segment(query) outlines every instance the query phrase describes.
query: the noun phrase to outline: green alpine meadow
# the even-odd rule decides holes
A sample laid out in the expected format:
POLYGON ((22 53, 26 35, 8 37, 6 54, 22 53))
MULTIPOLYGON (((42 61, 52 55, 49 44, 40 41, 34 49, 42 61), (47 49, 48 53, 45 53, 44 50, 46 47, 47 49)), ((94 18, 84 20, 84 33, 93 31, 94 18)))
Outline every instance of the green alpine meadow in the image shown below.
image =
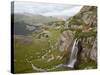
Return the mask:
POLYGON ((39 3, 19 1, 16 1, 11 3, 11 5, 15 5, 10 8, 14 9, 14 12, 11 13, 11 17, 14 17, 14 23, 12 24, 14 27, 14 32, 13 36, 14 40, 14 59, 11 60, 15 61, 11 64, 14 64, 14 73, 28 73, 45 72, 62 71, 77 70, 81 70, 96 69, 97 67, 97 7, 95 6, 79 5, 61 4, 43 3, 39 3))

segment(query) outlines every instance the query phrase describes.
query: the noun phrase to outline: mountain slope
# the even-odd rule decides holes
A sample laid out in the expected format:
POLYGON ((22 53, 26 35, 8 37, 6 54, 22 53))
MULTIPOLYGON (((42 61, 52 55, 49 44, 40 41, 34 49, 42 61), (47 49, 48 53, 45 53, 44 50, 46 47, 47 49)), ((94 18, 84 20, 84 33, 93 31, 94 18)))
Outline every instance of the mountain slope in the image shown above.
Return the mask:
MULTIPOLYGON (((72 48, 72 43, 73 43, 75 39, 80 40, 81 44, 77 45, 77 46, 79 49, 79 51, 77 55, 77 61, 75 65, 76 68, 78 69, 83 68, 81 69, 88 68, 96 68, 97 66, 97 7, 95 6, 84 6, 80 11, 80 12, 73 16, 68 19, 65 24, 65 28, 60 37, 58 42, 59 46, 59 50, 61 48, 64 53, 64 55, 62 55, 66 58, 69 58, 70 57, 69 54, 72 54, 67 52, 71 52, 72 48), (68 34, 74 34, 69 38, 70 35, 68 34), (69 45, 69 47, 66 46, 69 45), (64 37, 64 41, 63 39, 64 37), (70 40, 72 41, 69 41, 70 40)), ((66 60, 67 62, 70 60, 66 60)))
MULTIPOLYGON (((59 19, 52 17, 50 17, 39 15, 26 14, 28 13, 24 14, 14 14, 14 24, 15 34, 21 35, 25 35, 30 34, 34 31, 36 30, 40 30, 40 29, 43 25, 48 23, 51 22, 55 21, 59 21, 59 19)), ((13 15, 13 14, 12 13, 12 15, 13 15)))

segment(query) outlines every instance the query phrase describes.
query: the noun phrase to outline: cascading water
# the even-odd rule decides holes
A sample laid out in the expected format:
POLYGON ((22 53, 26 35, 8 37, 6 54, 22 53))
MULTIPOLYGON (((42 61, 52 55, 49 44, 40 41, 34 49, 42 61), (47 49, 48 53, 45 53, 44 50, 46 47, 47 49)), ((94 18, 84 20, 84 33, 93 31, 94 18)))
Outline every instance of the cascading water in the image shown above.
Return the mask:
POLYGON ((78 41, 80 40, 75 39, 72 47, 70 57, 68 62, 67 67, 72 68, 74 68, 75 63, 77 60, 78 47, 78 41))
POLYGON ((78 50, 79 52, 78 45, 80 40, 79 39, 75 39, 73 43, 73 44, 70 55, 69 59, 68 64, 60 64, 56 66, 52 67, 54 68, 47 69, 43 69, 36 67, 33 63, 32 65, 31 61, 26 60, 28 61, 27 62, 31 64, 33 70, 37 71, 44 72, 52 70, 59 68, 74 68, 74 66, 77 60, 78 50))

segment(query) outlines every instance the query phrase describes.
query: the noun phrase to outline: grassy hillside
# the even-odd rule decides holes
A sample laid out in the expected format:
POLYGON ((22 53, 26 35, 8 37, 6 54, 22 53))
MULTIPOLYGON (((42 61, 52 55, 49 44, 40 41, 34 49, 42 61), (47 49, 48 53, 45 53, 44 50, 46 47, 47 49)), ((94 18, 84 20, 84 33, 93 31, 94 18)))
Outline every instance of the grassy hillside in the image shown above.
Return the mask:
POLYGON ((34 25, 38 23, 41 23, 42 24, 54 21, 58 21, 59 19, 52 17, 45 16, 39 15, 25 14, 14 14, 14 21, 17 22, 23 21, 23 22, 27 24, 34 25))
POLYGON ((93 69, 97 67, 96 52, 97 48, 96 44, 97 30, 96 10, 96 7, 89 6, 84 6, 79 13, 69 18, 68 20, 64 21, 56 19, 52 17, 46 17, 39 15, 29 15, 15 14, 15 20, 14 27, 15 25, 14 43, 15 41, 14 48, 14 65, 15 73, 35 72, 37 72, 37 71, 32 69, 32 64, 39 68, 46 70, 49 69, 48 71, 65 71, 69 69, 62 67, 64 68, 55 69, 51 70, 52 67, 62 64, 66 65, 70 58, 72 48, 78 49, 79 51, 79 46, 82 47, 80 52, 79 55, 77 53, 77 62, 75 62, 75 67, 72 69, 93 69), (77 47, 73 47, 74 40, 77 38, 80 42, 81 41, 80 45, 77 44, 77 46, 75 45, 77 47), (60 47, 60 46, 64 46, 61 49, 65 49, 64 50, 60 50, 60 47), (90 59, 93 58, 94 60, 90 59), (68 47, 65 46, 69 45, 68 46, 68 47), (68 51, 69 53, 66 52, 68 51), (69 57, 67 56, 69 55, 69 57), (30 63, 31 61, 31 65, 30 63), (85 10, 86 9, 88 10, 85 10), (31 29, 32 28, 34 29, 31 29), (17 32, 19 33, 16 33, 17 32), (94 56, 91 56, 92 55, 94 56), (68 57, 68 60, 67 58, 68 57))
MULTIPOLYGON (((59 37, 60 31, 60 30, 49 29, 48 31, 49 33, 48 32, 49 37, 48 38, 46 37, 36 38, 38 37, 33 37, 29 38, 25 36, 21 36, 15 35, 15 43, 16 43, 14 48, 16 49, 14 49, 15 57, 14 61, 15 65, 15 73, 19 73, 30 72, 35 72, 31 70, 33 69, 32 68, 31 64, 26 61, 27 60, 31 61, 32 63, 33 64, 39 68, 46 69, 52 68, 52 67, 60 64, 64 64, 64 60, 59 60, 60 54, 61 54, 57 47, 56 46, 57 38, 59 37), (26 39, 30 39, 28 40, 26 42, 26 39), (29 41, 30 40, 32 41, 29 41)), ((36 34, 36 36, 39 36, 40 34, 36 34)), ((59 70, 63 70, 65 69, 61 69, 59 70)), ((40 33, 42 34, 43 32, 40 33)))
MULTIPOLYGON (((34 31, 37 30, 41 30, 41 27, 46 24, 51 23, 49 22, 59 21, 59 19, 52 17, 48 17, 40 15, 24 14, 14 14, 14 26, 15 34, 20 35, 26 35, 30 34, 34 31)), ((12 15, 13 17, 13 14, 12 15)))

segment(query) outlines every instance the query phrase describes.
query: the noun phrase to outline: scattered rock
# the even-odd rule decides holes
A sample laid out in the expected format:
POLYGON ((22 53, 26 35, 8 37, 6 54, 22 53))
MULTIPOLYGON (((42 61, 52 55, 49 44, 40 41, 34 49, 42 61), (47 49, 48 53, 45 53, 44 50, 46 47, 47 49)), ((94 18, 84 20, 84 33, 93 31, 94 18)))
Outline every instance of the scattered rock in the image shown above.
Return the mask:
POLYGON ((51 54, 51 58, 50 58, 46 61, 49 62, 53 60, 54 60, 54 56, 52 55, 51 54))
POLYGON ((57 61, 58 60, 60 60, 64 57, 60 56, 56 56, 57 61))

